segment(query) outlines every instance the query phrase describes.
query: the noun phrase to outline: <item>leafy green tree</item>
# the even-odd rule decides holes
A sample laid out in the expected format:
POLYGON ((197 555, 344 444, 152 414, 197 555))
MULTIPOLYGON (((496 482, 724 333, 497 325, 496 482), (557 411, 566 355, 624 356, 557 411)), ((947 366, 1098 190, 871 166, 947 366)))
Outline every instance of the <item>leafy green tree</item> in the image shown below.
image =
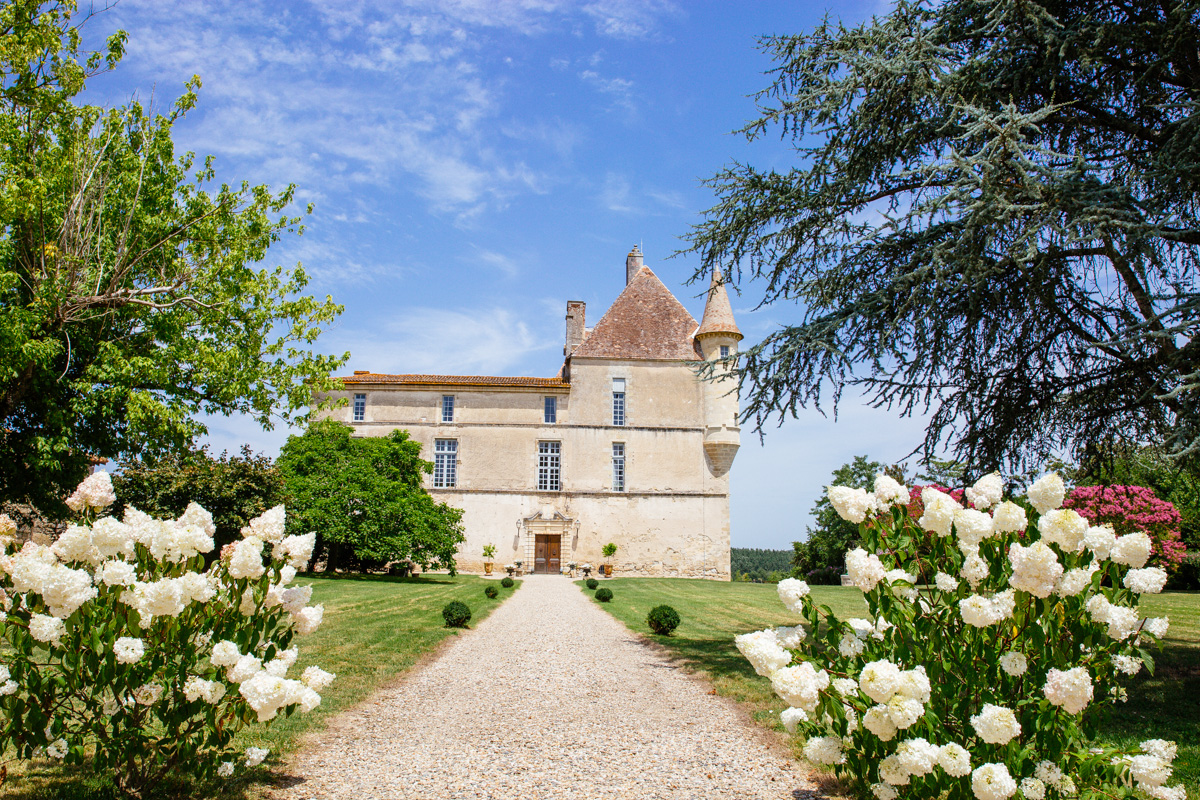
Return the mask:
POLYGON ((1184 453, 1200 447, 1200 340, 1197 336, 1200 166, 1200 82, 1196 81, 1200 10, 1195 0, 1114 3, 1109 0, 898 0, 889 12, 852 28, 827 20, 808 34, 764 37, 760 48, 775 60, 772 84, 757 95, 758 116, 740 131, 751 141, 779 133, 796 162, 784 170, 734 163, 709 179, 718 201, 691 233, 689 250, 701 256, 697 280, 719 265, 734 283, 762 288, 761 304, 796 304, 798 317, 741 354, 746 419, 784 417, 850 387, 903 414, 931 412, 925 435, 926 456, 947 445, 972 472, 1025 463, 1112 435, 1161 443, 1184 453))
POLYGON ((226 451, 216 458, 209 455, 206 448, 190 454, 168 454, 159 458, 149 457, 124 463, 120 472, 113 475, 113 482, 119 502, 125 506, 132 506, 155 517, 178 517, 193 500, 211 513, 216 527, 214 556, 218 555, 221 547, 240 538, 240 531, 251 520, 276 505, 287 502, 286 489, 281 472, 267 456, 255 453, 246 444, 239 455, 230 456, 226 451))
POLYGON ((0 6, 0 329, 0 501, 30 502, 52 515, 63 511, 60 501, 86 472, 91 456, 126 458, 186 449, 205 429, 197 415, 246 413, 265 427, 305 414, 315 392, 333 388, 330 372, 345 359, 315 354, 308 348, 341 307, 301 294, 308 280, 302 268, 259 268, 269 246, 286 234, 301 232, 298 218, 285 212, 294 199, 291 185, 276 194, 263 186, 216 184, 213 162, 175 153, 171 129, 197 101, 198 77, 166 113, 156 113, 137 102, 109 110, 76 102, 89 77, 117 66, 125 46, 125 33, 113 34, 102 53, 83 55, 73 0, 11 0, 0 6))
MULTIPOLYGON (((801 577, 811 571, 821 569, 834 569, 844 572, 845 553, 857 545, 860 537, 858 526, 841 518, 823 492, 810 511, 815 524, 807 528, 806 540, 794 542, 791 562, 794 573, 801 577)), ((872 490, 876 475, 884 472, 899 480, 903 480, 903 474, 900 468, 869 459, 865 456, 855 456, 852 462, 844 464, 833 472, 828 485, 839 485, 872 490)))
POLYGON ((325 557, 328 570, 376 565, 395 560, 409 559, 425 568, 441 568, 456 573, 455 554, 464 537, 461 522, 462 510, 434 501, 422 485, 423 476, 431 472, 434 465, 420 458, 420 444, 409 440, 407 431, 396 430, 383 437, 353 437, 351 427, 331 419, 315 421, 304 434, 290 437, 282 449, 278 463, 290 496, 288 527, 289 533, 317 532, 318 540, 315 558, 325 557))

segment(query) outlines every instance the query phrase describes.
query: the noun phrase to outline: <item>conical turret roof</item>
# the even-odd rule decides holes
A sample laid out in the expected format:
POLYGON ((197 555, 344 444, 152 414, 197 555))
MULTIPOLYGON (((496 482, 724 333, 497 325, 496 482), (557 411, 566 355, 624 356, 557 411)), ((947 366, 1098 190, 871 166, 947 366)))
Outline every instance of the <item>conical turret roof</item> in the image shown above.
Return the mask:
POLYGON ((724 285, 724 279, 720 269, 714 267, 705 308, 700 326, 695 334, 696 337, 718 333, 736 336, 740 340, 743 336, 735 323, 730 301, 724 285))

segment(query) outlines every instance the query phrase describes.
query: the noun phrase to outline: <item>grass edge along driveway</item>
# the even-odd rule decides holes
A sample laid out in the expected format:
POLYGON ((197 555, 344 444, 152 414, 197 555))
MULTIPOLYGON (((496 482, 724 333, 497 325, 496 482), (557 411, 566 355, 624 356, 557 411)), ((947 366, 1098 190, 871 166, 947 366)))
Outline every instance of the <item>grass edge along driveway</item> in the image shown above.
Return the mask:
MULTIPOLYGON (((708 679, 718 695, 737 701, 756 722, 787 737, 778 714, 787 706, 772 693, 768 680, 757 675, 733 643, 733 636, 771 626, 796 624, 798 619, 779 602, 774 584, 733 583, 679 578, 617 578, 600 582, 615 595, 609 603, 596 603, 632 630, 663 647, 683 667, 708 679), (661 604, 672 605, 681 616, 681 624, 671 637, 651 633, 645 620, 650 609, 661 604)), ((1128 683, 1129 702, 1117 707, 1103 723, 1101 739, 1128 746, 1153 737, 1177 741, 1179 748, 1173 781, 1184 784, 1190 797, 1200 797, 1200 680, 1200 592, 1166 592, 1142 597, 1142 616, 1168 616, 1172 623, 1153 677, 1144 672, 1128 683)), ((866 608, 859 590, 852 587, 812 586, 815 601, 830 606, 839 617, 865 616, 866 608)), ((801 759, 800 740, 792 738, 792 752, 801 759)), ((592 594, 581 582, 577 582, 585 593, 592 594)))

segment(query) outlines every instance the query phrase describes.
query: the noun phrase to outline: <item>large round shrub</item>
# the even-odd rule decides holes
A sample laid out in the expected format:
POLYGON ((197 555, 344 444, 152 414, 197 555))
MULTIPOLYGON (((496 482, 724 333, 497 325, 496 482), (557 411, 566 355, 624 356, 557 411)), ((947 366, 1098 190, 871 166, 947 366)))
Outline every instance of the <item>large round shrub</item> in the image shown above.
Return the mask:
POLYGON ((501 580, 501 585, 505 588, 511 588, 514 584, 514 580, 510 577, 506 577, 501 580))
POLYGON ((447 627, 458 628, 465 627, 467 623, 471 618, 471 611, 465 604, 459 601, 452 601, 443 608, 442 614, 447 627))
POLYGON ((1167 576, 1162 568, 1145 566, 1151 552, 1151 538, 1139 531, 1121 536, 1062 506, 1066 489, 1058 475, 1049 474, 1032 485, 1023 503, 1003 502, 1001 476, 992 474, 964 492, 965 504, 930 486, 923 490, 917 517, 908 490, 887 476, 878 476, 874 493, 832 485, 827 496, 842 518, 859 525, 863 545, 846 555, 847 574, 866 599, 867 618, 843 619, 813 601, 806 583, 790 578, 777 586, 781 600, 803 623, 740 635, 736 645, 789 707, 780 717, 788 729, 804 734, 806 759, 830 766, 861 798, 942 798, 946 800, 1006 800, 1010 798, 1133 797, 1180 798, 1180 787, 1165 787, 1176 745, 1149 739, 1136 749, 1111 747, 1091 739, 1101 712, 1126 698, 1122 681, 1139 672, 1168 629, 1168 619, 1142 619, 1137 612, 1138 594, 1160 592, 1167 576))
POLYGON ((493 585, 488 585, 484 590, 485 596, 490 599, 496 598, 498 594, 498 589, 493 585))
POLYGON ((680 625, 680 617, 676 610, 668 605, 660 605, 652 608, 647 617, 647 624, 654 633, 662 635, 669 635, 680 625))
POLYGON ((253 747, 239 755, 229 743, 244 726, 317 707, 321 691, 334 676, 315 667, 308 667, 297 681, 286 676, 300 654, 292 640, 315 630, 323 618, 323 606, 307 606, 313 587, 288 587, 311 555, 316 535, 284 536, 285 512, 281 505, 250 521, 239 541, 226 545, 206 569, 205 554, 213 551, 215 527, 210 514, 193 502, 177 520, 158 520, 129 507, 121 520, 99 515, 116 500, 107 473, 90 475, 66 502, 79 518, 50 547, 31 542, 12 553, 13 522, 0 513, 0 636, 0 734, 20 757, 48 756, 110 776, 122 794, 137 796, 166 777, 186 774, 201 780, 232 775, 239 766, 256 766, 268 751, 253 747))
POLYGON ((612 591, 606 587, 598 589, 595 593, 595 598, 601 602, 609 602, 613 597, 612 591))
POLYGON ((589 590, 595 590, 599 584, 598 579, 590 578, 586 580, 586 585, 589 590))

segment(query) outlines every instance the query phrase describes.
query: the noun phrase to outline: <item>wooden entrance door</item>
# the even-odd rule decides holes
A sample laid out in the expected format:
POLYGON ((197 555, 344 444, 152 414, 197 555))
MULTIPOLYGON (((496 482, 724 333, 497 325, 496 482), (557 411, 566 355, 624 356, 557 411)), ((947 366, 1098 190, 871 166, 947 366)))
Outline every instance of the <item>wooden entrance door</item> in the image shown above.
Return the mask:
POLYGON ((535 556, 534 573, 557 574, 561 571, 560 553, 561 537, 555 534, 549 535, 537 534, 535 541, 535 556))

